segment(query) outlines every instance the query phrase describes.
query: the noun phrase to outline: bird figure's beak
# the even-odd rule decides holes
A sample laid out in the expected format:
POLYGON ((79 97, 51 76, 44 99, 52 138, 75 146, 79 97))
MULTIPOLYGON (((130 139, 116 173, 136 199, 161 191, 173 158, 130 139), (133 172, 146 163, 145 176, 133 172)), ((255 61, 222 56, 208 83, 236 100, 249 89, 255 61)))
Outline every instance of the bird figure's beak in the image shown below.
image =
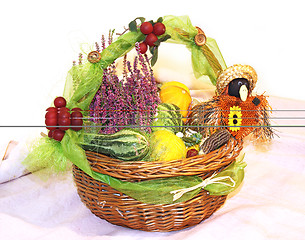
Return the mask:
POLYGON ((248 96, 248 89, 247 89, 246 85, 242 85, 240 88, 239 92, 240 98, 242 101, 246 101, 248 96))

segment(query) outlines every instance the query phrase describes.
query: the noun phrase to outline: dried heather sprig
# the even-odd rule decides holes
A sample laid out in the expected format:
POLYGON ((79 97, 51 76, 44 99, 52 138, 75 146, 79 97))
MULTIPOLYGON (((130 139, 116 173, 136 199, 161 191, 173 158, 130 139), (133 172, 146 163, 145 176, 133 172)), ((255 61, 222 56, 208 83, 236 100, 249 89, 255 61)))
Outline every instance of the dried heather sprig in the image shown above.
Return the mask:
POLYGON ((102 52, 106 47, 106 42, 105 44, 106 40, 105 42, 105 37, 106 36, 102 35, 101 42, 101 46, 102 52))
POLYGON ((82 65, 83 54, 81 52, 79 55, 79 59, 77 60, 79 60, 78 64, 81 65, 82 65))
MULTIPOLYGON (((139 46, 137 43, 136 48, 138 55, 134 58, 133 66, 124 56, 123 67, 123 75, 122 80, 118 78, 115 64, 113 64, 106 69, 105 69, 102 81, 102 85, 96 94, 90 106, 90 115, 94 122, 105 126, 100 132, 108 134, 119 131, 124 126, 132 125, 143 126, 149 126, 156 111, 157 106, 160 101, 154 76, 147 57, 139 53, 139 46)), ((109 32, 108 43, 111 44, 113 32, 109 32)), ((104 49, 105 38, 102 36, 102 49, 104 49)), ((151 128, 147 127, 143 130, 150 132, 151 128)))
POLYGON ((100 52, 100 47, 98 43, 96 41, 95 43, 96 51, 100 52))

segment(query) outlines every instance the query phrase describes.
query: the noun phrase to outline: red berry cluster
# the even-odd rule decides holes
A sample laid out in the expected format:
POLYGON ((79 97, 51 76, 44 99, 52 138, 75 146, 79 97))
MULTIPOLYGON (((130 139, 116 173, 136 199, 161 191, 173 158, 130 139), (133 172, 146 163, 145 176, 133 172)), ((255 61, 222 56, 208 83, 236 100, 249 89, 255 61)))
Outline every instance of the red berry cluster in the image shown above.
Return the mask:
POLYGON ((58 141, 61 141, 65 133, 65 130, 68 130, 72 125, 71 129, 77 131, 81 130, 83 123, 83 119, 82 121, 83 116, 80 108, 73 108, 70 114, 70 110, 66 107, 66 100, 62 97, 57 97, 54 101, 54 106, 56 107, 50 107, 46 109, 47 113, 45 115, 45 123, 47 127, 46 128, 51 131, 49 131, 48 136, 58 141))
POLYGON ((140 52, 140 53, 144 54, 147 50, 148 46, 152 47, 155 46, 155 42, 159 39, 158 38, 157 36, 163 35, 165 33, 166 29, 165 25, 161 22, 154 23, 154 24, 150 22, 143 22, 140 27, 140 31, 144 34, 147 35, 144 41, 139 44, 140 52))

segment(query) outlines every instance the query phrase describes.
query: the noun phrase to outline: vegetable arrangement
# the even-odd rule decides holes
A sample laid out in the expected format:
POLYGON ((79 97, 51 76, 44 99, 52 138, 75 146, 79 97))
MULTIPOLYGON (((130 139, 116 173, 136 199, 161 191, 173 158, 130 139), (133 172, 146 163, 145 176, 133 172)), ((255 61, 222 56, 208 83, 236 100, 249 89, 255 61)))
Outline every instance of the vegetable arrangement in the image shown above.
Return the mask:
MULTIPOLYGON (((226 68, 225 63, 214 39, 206 38, 204 47, 195 42, 197 34, 202 34, 197 28, 193 27, 188 17, 165 16, 164 18, 159 18, 157 22, 147 21, 143 18, 137 18, 129 24, 129 31, 121 35, 114 41, 112 31, 109 38, 109 46, 106 47, 104 36, 100 47, 96 42, 96 50, 88 54, 87 61, 73 66, 68 74, 64 92, 66 103, 64 107, 68 109, 66 119, 70 124, 62 124, 55 120, 50 124, 46 122, 50 131, 57 129, 64 131, 59 138, 49 134, 52 139, 43 142, 31 152, 24 162, 27 166, 38 165, 37 161, 43 161, 39 156, 52 158, 52 154, 48 154, 48 148, 50 153, 57 149, 62 154, 60 160, 65 163, 69 160, 80 169, 93 178, 108 184, 118 190, 134 198, 147 203, 169 204, 190 199, 198 193, 203 186, 199 186, 192 194, 186 194, 189 198, 173 199, 170 192, 177 189, 177 180, 179 186, 187 186, 203 182, 198 176, 180 176, 179 180, 171 178, 167 179, 149 180, 138 183, 124 182, 104 174, 93 171, 86 157, 85 150, 100 153, 124 161, 158 161, 168 161, 190 157, 194 157, 200 153, 198 147, 202 139, 202 134, 188 129, 187 120, 192 100, 189 89, 183 84, 178 82, 169 82, 158 86, 153 75, 152 67, 158 59, 158 48, 162 42, 166 41, 183 44, 191 51, 194 74, 197 78, 206 76, 214 85, 220 69, 226 68), (155 193, 147 194, 150 199, 143 198, 143 186, 149 186, 150 191, 165 192, 165 198, 153 198, 155 193), (115 62, 119 57, 124 57, 122 78, 118 77, 115 62), (124 56, 134 47, 138 53, 132 65, 124 56), (78 123, 69 128, 72 121, 78 123), (149 47, 150 58, 146 52, 149 47), (71 114, 69 109, 74 110, 71 114)), ((237 188, 243 176, 244 163, 239 163, 228 168, 231 175, 239 169, 239 181, 234 181, 234 185, 224 184, 220 190, 227 193, 237 188)), ((217 194, 213 186, 220 188, 212 182, 208 185, 211 192, 217 194)), ((62 111, 57 110, 56 116, 60 115, 62 111)), ((231 180, 235 178, 228 175, 231 180)))
MULTIPOLYGON (((149 22, 144 22, 140 25, 139 29, 146 37, 144 41, 135 43, 135 48, 137 52, 132 65, 125 55, 123 62, 123 70, 122 77, 119 79, 115 62, 105 69, 103 74, 101 86, 95 95, 89 107, 89 125, 93 123, 100 126, 94 134, 90 128, 90 134, 86 128, 82 145, 83 149, 92 151, 126 161, 168 161, 176 159, 185 158, 187 154, 187 150, 183 140, 182 141, 183 132, 188 130, 184 124, 192 101, 189 88, 182 83, 173 81, 161 85, 159 90, 153 74, 148 55, 142 52, 143 48, 140 44, 146 44, 153 48, 157 47, 155 43, 151 43, 149 37, 153 34, 158 41, 157 35, 164 39, 165 27, 160 18, 157 23, 149 22)), ((96 43, 96 53, 101 49, 101 55, 105 49, 105 37, 103 37, 102 48, 96 43)), ((113 42, 113 37, 111 33, 108 40, 109 44, 113 42)))

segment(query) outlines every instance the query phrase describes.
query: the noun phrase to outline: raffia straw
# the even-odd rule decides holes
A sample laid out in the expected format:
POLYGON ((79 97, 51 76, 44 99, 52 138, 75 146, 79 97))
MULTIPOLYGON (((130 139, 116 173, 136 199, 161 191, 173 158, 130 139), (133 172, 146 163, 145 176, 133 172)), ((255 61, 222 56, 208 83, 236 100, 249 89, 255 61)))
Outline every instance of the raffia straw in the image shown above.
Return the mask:
POLYGON ((236 182, 229 176, 218 177, 214 178, 216 174, 216 171, 213 175, 207 178, 201 182, 201 183, 189 188, 187 188, 176 190, 169 192, 172 194, 174 194, 173 199, 173 201, 175 201, 180 198, 186 193, 194 190, 198 188, 203 188, 210 184, 217 183, 225 185, 232 187, 235 187, 236 182), (229 179, 232 183, 232 185, 224 182, 222 182, 220 181, 225 179, 229 179))

